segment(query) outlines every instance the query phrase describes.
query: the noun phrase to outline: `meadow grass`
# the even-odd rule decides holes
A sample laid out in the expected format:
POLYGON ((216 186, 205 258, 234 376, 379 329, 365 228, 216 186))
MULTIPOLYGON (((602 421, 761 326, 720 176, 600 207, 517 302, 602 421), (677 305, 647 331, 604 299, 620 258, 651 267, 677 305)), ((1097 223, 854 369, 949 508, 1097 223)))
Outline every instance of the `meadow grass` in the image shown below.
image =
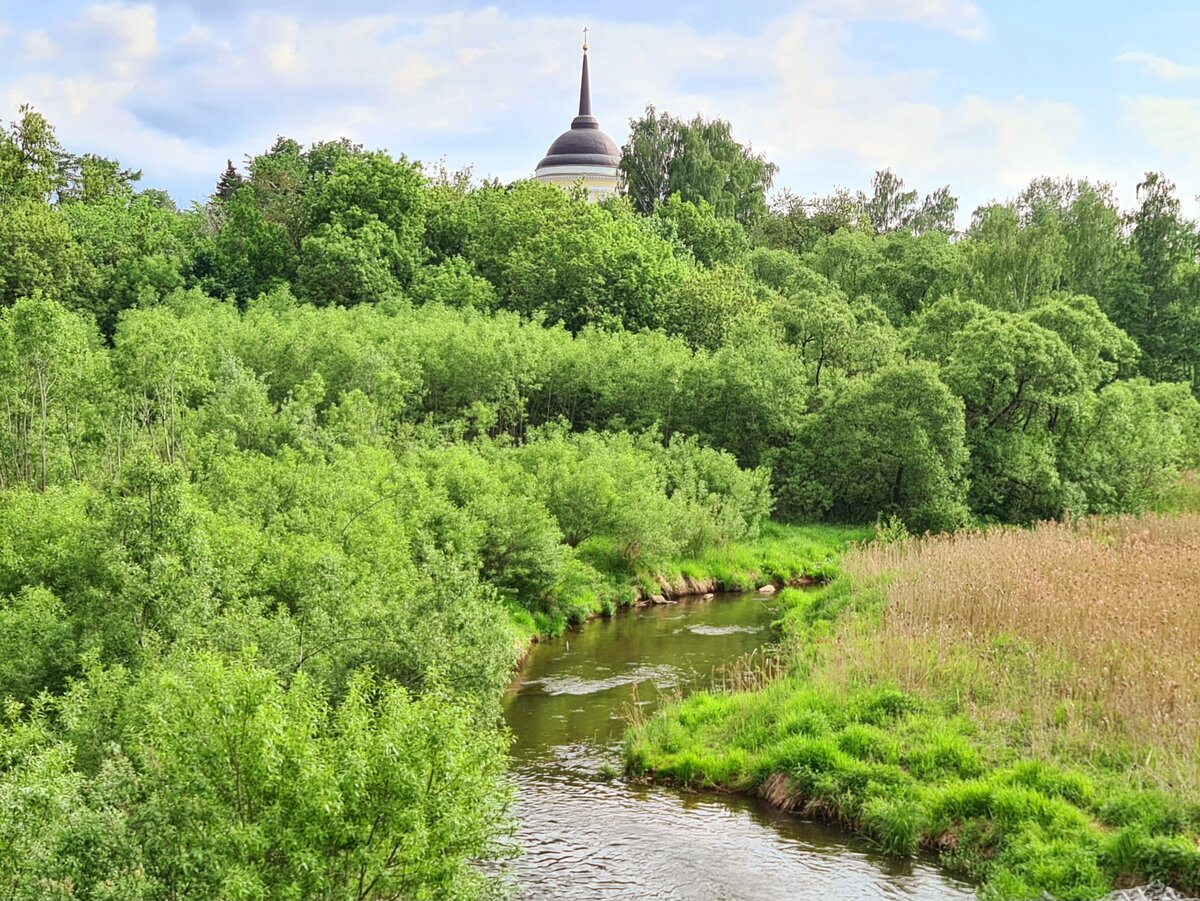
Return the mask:
POLYGON ((1183 473, 1158 499, 1155 505, 1156 512, 1163 513, 1200 513, 1200 472, 1194 471, 1189 471, 1183 473))
POLYGON ((678 783, 758 793, 780 807, 842 823, 875 839, 885 852, 903 856, 924 848, 978 882, 984 898, 1038 898, 1044 890, 1063 901, 1097 898, 1115 886, 1159 879, 1188 892, 1200 892, 1200 750, 1197 651, 1200 646, 1200 515, 1106 519, 860 546, 842 560, 844 575, 818 593, 785 591, 780 677, 740 678, 732 691, 696 695, 668 707, 626 736, 627 767, 678 783))
POLYGON ((830 666, 844 669, 838 681, 869 674, 924 696, 956 697, 967 712, 1019 731, 1034 753, 1087 756, 1093 747, 1126 748, 1136 756, 1126 773, 1135 783, 1200 797, 1200 514, 1121 517, 1043 524, 1032 530, 1013 529, 865 548, 845 560, 847 575, 860 584, 887 579, 883 628, 859 635, 830 666))
POLYGON ((851 544, 868 540, 874 533, 870 528, 830 525, 793 525, 766 521, 755 538, 710 548, 698 555, 644 563, 632 577, 610 540, 597 539, 580 546, 580 557, 587 566, 573 567, 558 587, 550 612, 523 614, 514 608, 514 619, 524 635, 554 636, 593 617, 610 615, 619 607, 631 605, 640 598, 663 594, 672 596, 713 591, 749 591, 768 583, 779 585, 826 582, 836 574, 836 562, 851 544))
POLYGON ((757 538, 742 542, 733 542, 705 551, 698 556, 659 562, 639 574, 635 581, 650 591, 664 580, 670 584, 677 584, 686 579, 694 583, 714 582, 717 589, 727 591, 752 590, 768 582, 783 585, 799 581, 822 582, 830 580, 837 572, 836 563, 852 544, 868 540, 874 534, 871 528, 825 524, 797 525, 766 522, 757 538))

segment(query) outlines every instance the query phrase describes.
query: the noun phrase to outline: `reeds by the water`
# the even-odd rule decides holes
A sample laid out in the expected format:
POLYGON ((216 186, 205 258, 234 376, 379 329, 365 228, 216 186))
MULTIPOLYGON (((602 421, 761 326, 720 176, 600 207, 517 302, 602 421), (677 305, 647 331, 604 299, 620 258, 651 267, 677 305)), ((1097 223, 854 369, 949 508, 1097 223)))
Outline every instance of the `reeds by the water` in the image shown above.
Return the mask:
POLYGON ((864 629, 842 637, 841 657, 827 658, 825 676, 839 680, 889 679, 909 690, 955 697, 974 715, 1019 730, 1034 751, 1090 755, 1100 750, 1127 757, 1131 777, 1167 788, 1200 791, 1200 514, 1124 517, 1042 524, 1029 530, 1004 529, 868 546, 848 555, 843 566, 858 585, 881 579, 886 585, 884 629, 864 629))
POLYGON ((785 662, 774 647, 762 647, 743 655, 730 663, 718 667, 712 672, 711 690, 723 693, 734 693, 760 690, 781 677, 786 671, 785 662))

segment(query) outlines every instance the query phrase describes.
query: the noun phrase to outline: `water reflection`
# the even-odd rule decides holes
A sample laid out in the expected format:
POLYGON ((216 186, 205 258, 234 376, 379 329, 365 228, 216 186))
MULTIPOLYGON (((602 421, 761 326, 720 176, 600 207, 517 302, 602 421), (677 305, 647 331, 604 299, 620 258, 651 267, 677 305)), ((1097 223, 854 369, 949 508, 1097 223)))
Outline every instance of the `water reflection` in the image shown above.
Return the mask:
POLYGON ((598 621, 569 636, 537 646, 506 699, 506 717, 514 734, 513 767, 518 789, 519 843, 526 853, 513 865, 519 898, 712 899, 966 899, 972 891, 924 863, 898 865, 874 854, 867 844, 821 824, 808 823, 748 798, 691 793, 603 778, 619 766, 619 741, 624 729, 622 713, 632 703, 651 709, 660 697, 707 684, 714 670, 767 643, 774 605, 754 595, 650 608, 598 621))

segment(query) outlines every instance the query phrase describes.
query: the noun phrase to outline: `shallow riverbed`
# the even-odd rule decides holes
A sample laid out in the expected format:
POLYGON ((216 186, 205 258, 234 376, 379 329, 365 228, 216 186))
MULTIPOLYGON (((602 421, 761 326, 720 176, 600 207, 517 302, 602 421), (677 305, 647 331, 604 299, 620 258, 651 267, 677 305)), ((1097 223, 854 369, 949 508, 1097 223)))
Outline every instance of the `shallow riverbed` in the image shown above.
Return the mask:
POLYGON ((523 899, 729 899, 914 899, 942 901, 973 898, 971 888, 925 863, 897 864, 873 852, 869 844, 832 827, 783 814, 753 799, 632 784, 610 775, 621 768, 619 748, 625 713, 633 703, 649 711, 659 697, 706 686, 715 671, 770 642, 774 603, 752 594, 627 611, 589 624, 574 633, 536 646, 506 697, 506 717, 515 737, 512 751, 520 827, 516 840, 525 851, 512 870, 523 899))

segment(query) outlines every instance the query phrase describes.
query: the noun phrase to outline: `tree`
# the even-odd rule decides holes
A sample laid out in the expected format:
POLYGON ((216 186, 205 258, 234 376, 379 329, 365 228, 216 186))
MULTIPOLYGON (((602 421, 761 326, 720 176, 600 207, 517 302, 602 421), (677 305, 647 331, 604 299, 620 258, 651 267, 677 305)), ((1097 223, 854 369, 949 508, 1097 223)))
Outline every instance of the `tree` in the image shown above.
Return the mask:
POLYGON ((743 269, 723 265, 710 269, 701 269, 689 274, 669 296, 663 324, 668 332, 682 337, 694 348, 716 349, 729 340, 743 324, 764 320, 767 312, 767 305, 760 288, 743 269))
POLYGON ((785 189, 772 199, 768 213, 753 224, 751 231, 752 242, 763 247, 787 250, 797 254, 807 253, 821 237, 834 234, 841 230, 858 230, 870 227, 864 217, 860 194, 856 196, 843 188, 826 197, 803 198, 785 189))
MULTIPOLYGON (((916 319, 911 348, 940 363, 940 378, 963 401, 970 460, 970 508, 979 514, 1010 522, 1060 516, 1072 501, 1065 491, 1058 458, 1059 439, 1087 393, 1085 368, 1058 333, 1037 324, 1031 316, 998 312, 951 298, 933 305, 916 319)), ((1087 348, 1106 342, 1102 337, 1097 342, 1080 340, 1081 356, 1088 358, 1087 348)))
POLYGON ((214 198, 223 201, 231 199, 238 189, 242 187, 245 181, 241 174, 233 165, 231 160, 227 160, 227 167, 218 181, 214 198))
POLYGON ((736 221, 717 217, 711 205, 702 199, 695 203, 684 202, 679 194, 673 194, 655 209, 653 216, 663 237, 681 244, 702 265, 710 268, 719 264, 733 264, 741 261, 748 251, 749 246, 745 231, 736 221))
POLYGON ((1195 225, 1182 217, 1174 185, 1160 173, 1148 173, 1138 188, 1138 208, 1129 219, 1131 245, 1137 282, 1112 300, 1111 311, 1114 320, 1136 340, 1143 351, 1143 372, 1154 379, 1195 379, 1197 356, 1194 325, 1200 305, 1200 281, 1193 277, 1200 248, 1200 234, 1195 225))
POLYGON ((651 215, 657 206, 667 200, 671 193, 671 169, 675 159, 683 151, 683 122, 664 111, 660 115, 652 105, 648 105, 641 119, 632 120, 629 138, 623 147, 620 168, 626 192, 642 215, 651 215))
POLYGON ((6 134, 0 134, 0 200, 7 198, 23 198, 47 203, 66 185, 65 170, 67 154, 57 139, 53 128, 42 115, 27 104, 20 107, 20 118, 11 124, 6 134))
POLYGON ((631 121, 630 137, 623 148, 620 168, 626 189, 636 208, 645 215, 650 215, 659 204, 677 192, 687 202, 707 201, 719 216, 736 220, 744 225, 750 224, 766 213, 766 196, 778 167, 733 138, 730 123, 720 119, 706 119, 699 114, 687 123, 665 112, 658 114, 653 106, 647 106, 643 117, 631 121))
POLYGON ((54 476, 68 472, 78 479, 81 475, 78 455, 80 433, 94 403, 103 399, 106 386, 103 369, 105 360, 96 353, 97 338, 84 319, 53 301, 37 296, 20 300, 0 314, 0 393, 7 418, 12 480, 33 483, 44 492, 54 476))
POLYGON ((143 176, 139 170, 122 169, 118 161, 94 154, 85 154, 81 156, 65 155, 65 182, 58 195, 59 202, 65 204, 73 202, 92 203, 100 202, 110 198, 127 198, 133 195, 134 185, 143 176))
POLYGON ((1061 278, 1063 290, 1092 296, 1104 306, 1114 292, 1113 281, 1124 253, 1123 223, 1110 185, 1082 180, 1041 178, 1033 180, 1016 199, 1015 206, 1022 227, 1045 228, 1052 224, 1065 240, 1061 278))
POLYGON ((183 287, 192 265, 194 250, 193 220, 161 205, 156 197, 119 191, 87 201, 64 204, 56 210, 57 216, 69 225, 72 236, 91 264, 93 276, 85 297, 73 299, 72 304, 84 307, 95 316, 103 334, 112 336, 120 312, 131 307, 158 302, 175 290, 183 287))
POLYGON ((376 302, 399 294, 399 283, 394 274, 397 258, 403 255, 393 234, 379 220, 367 222, 350 233, 339 221, 332 224, 324 223, 303 239, 299 264, 294 281, 298 296, 318 305, 333 304, 347 306, 365 302, 376 302))
POLYGON ((19 299, 36 295, 51 298, 71 306, 85 306, 93 291, 98 274, 90 262, 84 248, 73 239, 69 220, 42 200, 23 197, 6 200, 0 199, 0 305, 10 305, 19 299))
POLYGON ((942 531, 962 525, 968 518, 966 470, 967 457, 963 405, 939 378, 936 366, 922 362, 907 362, 886 367, 868 377, 854 381, 804 427, 795 444, 782 454, 780 503, 783 514, 805 518, 829 516, 838 520, 869 521, 883 514, 898 514, 911 529, 942 531))
POLYGON ((503 741, 496 730, 479 723, 472 708, 442 690, 415 699, 405 689, 362 672, 337 702, 303 672, 286 682, 252 659, 228 660, 211 652, 194 652, 137 676, 95 666, 56 707, 62 719, 76 726, 69 738, 54 734, 44 708, 0 736, 6 767, 0 773, 0 795, 7 813, 0 827, 0 882, 9 898, 44 897, 52 887, 71 887, 60 896, 100 897, 115 891, 124 897, 333 898, 480 897, 487 879, 474 862, 496 855, 510 799, 504 775, 503 741), (112 716, 95 748, 83 726, 103 721, 112 716), (93 768, 75 767, 83 755, 96 758, 93 768))
POLYGON ((1064 437, 1061 455, 1063 472, 1073 491, 1082 497, 1088 510, 1103 513, 1118 513, 1148 509, 1177 482, 1179 470, 1191 462, 1200 414, 1200 404, 1183 385, 1155 384, 1140 379, 1113 382, 1088 398, 1064 437))
POLYGON ((859 192, 858 201, 863 217, 879 235, 901 232, 918 235, 933 231, 952 234, 956 231, 955 219, 958 209, 958 199, 952 196, 948 185, 939 188, 919 202, 920 196, 916 190, 906 190, 904 180, 888 169, 877 171, 873 177, 871 197, 859 192))
POLYGON ((544 315, 549 323, 561 321, 574 332, 591 323, 634 329, 664 327, 670 296, 688 275, 691 265, 676 255, 673 246, 655 233, 653 225, 623 205, 597 205, 575 198, 552 186, 523 181, 510 189, 484 188, 471 194, 461 212, 466 257, 473 259, 481 275, 495 285, 499 304, 528 316, 544 315))
POLYGON ((1038 296, 1060 290, 1066 246, 1058 217, 1044 216, 1024 224, 1015 204, 993 204, 976 210, 964 246, 971 269, 971 288, 974 296, 995 309, 1019 311, 1028 309, 1038 296))

